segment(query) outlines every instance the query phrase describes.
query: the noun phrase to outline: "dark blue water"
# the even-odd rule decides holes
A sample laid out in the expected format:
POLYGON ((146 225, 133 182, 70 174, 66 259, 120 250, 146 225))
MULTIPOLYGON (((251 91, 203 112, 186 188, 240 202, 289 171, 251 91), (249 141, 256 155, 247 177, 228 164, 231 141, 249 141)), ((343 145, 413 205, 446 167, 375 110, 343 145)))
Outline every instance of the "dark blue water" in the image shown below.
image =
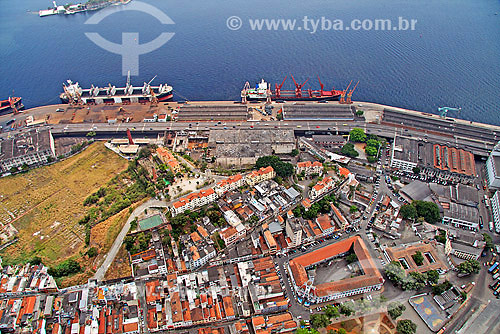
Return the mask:
MULTIPOLYGON (((22 96, 27 107, 57 102, 62 83, 69 78, 84 86, 125 83, 121 68, 121 56, 104 51, 87 39, 83 32, 97 32, 111 41, 121 43, 121 32, 139 32, 141 42, 151 41, 162 31, 175 32, 175 37, 161 48, 140 58, 140 74, 132 80, 139 85, 157 75, 155 83, 166 82, 174 87, 177 97, 195 100, 222 99, 237 99, 245 81, 256 82, 262 77, 271 82, 278 82, 291 73, 299 80, 312 79, 305 87, 317 88, 316 74, 320 76, 327 87, 343 88, 350 80, 361 81, 353 98, 432 112, 439 106, 462 106, 461 117, 470 120, 500 124, 500 1, 496 0, 412 0, 355 0, 267 1, 146 0, 173 19, 175 25, 162 26, 157 20, 144 13, 125 11, 113 14, 96 26, 83 25, 91 14, 43 17, 27 12, 47 8, 50 0, 0 0, 0 97, 6 97, 13 92, 22 96), (304 15, 313 18, 325 17, 344 20, 386 18, 396 20, 398 16, 417 19, 416 31, 319 31, 313 34, 303 31, 251 31, 246 20, 250 18, 293 18, 301 20, 304 15), (241 16, 245 24, 238 32, 226 28, 226 18, 233 15, 241 16)), ((284 85, 291 88, 293 84, 290 80, 284 85)))

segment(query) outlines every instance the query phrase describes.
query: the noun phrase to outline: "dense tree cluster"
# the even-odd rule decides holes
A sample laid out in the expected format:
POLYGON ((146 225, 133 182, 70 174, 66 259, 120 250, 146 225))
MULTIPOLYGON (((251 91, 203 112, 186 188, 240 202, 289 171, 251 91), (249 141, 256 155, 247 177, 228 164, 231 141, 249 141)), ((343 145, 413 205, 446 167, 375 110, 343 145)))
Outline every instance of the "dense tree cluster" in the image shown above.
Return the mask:
POLYGON ((402 320, 398 321, 396 329, 399 334, 412 334, 416 333, 417 325, 410 320, 402 320))
POLYGON ((427 201, 416 200, 409 204, 403 205, 400 210, 400 214, 402 218, 407 219, 414 219, 418 217, 422 217, 426 222, 434 224, 440 221, 441 219, 439 208, 436 203, 427 201))
POLYGON ((311 205, 311 206, 307 212, 303 206, 298 206, 292 211, 295 217, 302 217, 311 220, 316 218, 320 214, 325 214, 331 212, 331 204, 336 204, 337 200, 334 194, 331 194, 324 197, 319 201, 311 205))
POLYGON ((401 316, 402 314, 406 309, 406 308, 402 303, 398 302, 393 302, 389 304, 387 308, 388 313, 393 320, 394 320, 401 316))
POLYGON ((342 154, 347 156, 350 157, 355 158, 359 156, 359 154, 355 149, 354 145, 351 143, 347 143, 342 147, 341 152, 342 154))
POLYGON ((283 178, 289 177, 289 176, 293 175, 294 169, 292 164, 285 162, 281 161, 279 157, 275 156, 265 156, 257 159, 256 163, 256 167, 259 168, 270 166, 273 168, 277 175, 283 178))
POLYGON ((467 260, 457 265, 457 270, 462 274, 473 274, 471 273, 477 274, 481 268, 480 263, 476 260, 467 260))
POLYGON ((407 275, 401 265, 398 261, 392 261, 384 267, 387 277, 394 283, 400 286, 404 290, 414 290, 418 291, 425 287, 426 283, 435 284, 439 278, 439 274, 434 270, 429 271, 425 273, 411 272, 407 275))
POLYGON ((54 277, 57 278, 66 276, 71 275, 77 273, 81 271, 81 267, 79 263, 76 261, 72 259, 68 259, 68 260, 62 262, 56 266, 54 267, 49 268, 48 273, 54 277))
POLYGON ((367 140, 367 136, 362 128, 354 128, 350 131, 349 136, 350 141, 355 142, 364 142, 367 140))

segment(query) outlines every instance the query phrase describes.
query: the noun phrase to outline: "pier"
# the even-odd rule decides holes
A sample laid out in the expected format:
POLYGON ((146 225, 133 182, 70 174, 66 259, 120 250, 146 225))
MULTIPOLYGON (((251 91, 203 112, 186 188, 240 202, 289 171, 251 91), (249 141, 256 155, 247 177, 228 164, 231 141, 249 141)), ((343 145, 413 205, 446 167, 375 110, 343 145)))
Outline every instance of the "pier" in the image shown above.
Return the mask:
MULTIPOLYGON (((44 125, 50 128, 54 136, 84 136, 90 131, 95 131, 99 138, 108 138, 123 137, 128 128, 145 135, 156 135, 169 131, 208 131, 212 129, 272 129, 293 129, 296 135, 327 134, 346 134, 354 127, 363 128, 366 132, 390 139, 397 135, 404 135, 419 140, 450 145, 468 150, 478 157, 486 157, 500 138, 500 126, 491 125, 452 118, 447 118, 416 111, 368 102, 355 102, 348 106, 332 101, 326 103, 308 102, 272 103, 271 115, 264 113, 265 103, 242 104, 234 101, 161 102, 156 106, 147 103, 103 105, 105 104, 73 106, 62 104, 45 106, 29 109, 15 115, 11 114, 0 117, 0 124, 4 125, 10 120, 15 119, 15 123, 25 126, 28 115, 35 121, 45 120, 44 125), (277 114, 284 111, 284 120, 278 121, 277 114), (355 110, 363 110, 363 116, 356 116, 355 110), (310 110, 321 110, 319 117, 310 110), (291 111, 292 118, 287 117, 287 110, 291 111)), ((4 127, 1 137, 6 137, 18 131, 23 131, 23 127, 10 131, 4 127)))

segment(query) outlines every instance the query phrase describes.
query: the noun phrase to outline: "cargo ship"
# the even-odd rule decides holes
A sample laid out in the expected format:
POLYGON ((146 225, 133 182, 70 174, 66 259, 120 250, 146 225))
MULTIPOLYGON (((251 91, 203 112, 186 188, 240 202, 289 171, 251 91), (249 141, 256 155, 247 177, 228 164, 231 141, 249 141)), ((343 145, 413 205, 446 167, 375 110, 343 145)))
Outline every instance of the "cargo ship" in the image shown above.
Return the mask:
POLYGON ((16 113, 24 108, 24 106, 22 103, 22 98, 20 97, 10 97, 9 99, 0 101, 0 115, 8 114, 13 112, 16 113))
POLYGON ((87 89, 82 89, 78 83, 74 83, 70 80, 67 80, 67 83, 62 85, 64 92, 60 94, 61 103, 88 104, 117 104, 142 103, 149 102, 155 99, 160 102, 172 100, 173 96, 173 88, 165 83, 158 86, 152 86, 151 83, 156 77, 156 76, 150 81, 142 86, 134 86, 130 84, 130 74, 125 87, 118 88, 110 84, 106 87, 101 88, 93 85, 87 89))
POLYGON ((338 100, 341 96, 343 92, 342 90, 335 90, 335 87, 330 90, 324 90, 324 86, 318 76, 318 80, 320 85, 320 90, 302 89, 309 79, 301 84, 297 83, 293 76, 291 76, 296 88, 293 90, 283 90, 282 87, 287 77, 279 84, 275 84, 275 88, 271 89, 270 84, 263 80, 254 87, 256 88, 251 88, 248 82, 245 85, 241 93, 242 100, 257 101, 271 100, 276 101, 310 101, 333 100, 338 100))

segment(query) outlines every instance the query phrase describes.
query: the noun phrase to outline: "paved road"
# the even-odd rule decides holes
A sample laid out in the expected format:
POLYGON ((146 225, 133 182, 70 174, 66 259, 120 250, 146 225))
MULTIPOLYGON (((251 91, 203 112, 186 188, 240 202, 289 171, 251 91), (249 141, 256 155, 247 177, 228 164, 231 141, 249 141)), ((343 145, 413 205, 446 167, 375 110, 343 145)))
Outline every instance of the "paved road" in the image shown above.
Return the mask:
POLYGON ((106 272, 116 256, 130 228, 131 222, 137 217, 146 209, 153 207, 166 207, 168 203, 154 199, 151 199, 141 205, 134 210, 128 219, 126 223, 115 240, 104 260, 102 264, 96 272, 93 278, 99 281, 102 281, 104 277, 106 272))

